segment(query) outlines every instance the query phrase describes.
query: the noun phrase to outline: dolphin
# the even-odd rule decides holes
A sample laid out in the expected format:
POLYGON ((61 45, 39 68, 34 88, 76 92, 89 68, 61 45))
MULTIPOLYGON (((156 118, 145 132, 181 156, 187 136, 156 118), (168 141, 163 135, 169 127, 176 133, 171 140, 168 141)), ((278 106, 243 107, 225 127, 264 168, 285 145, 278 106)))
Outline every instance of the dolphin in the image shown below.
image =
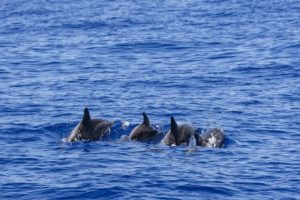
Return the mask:
POLYGON ((145 112, 142 113, 143 117, 143 122, 135 127, 131 132, 129 135, 129 139, 131 140, 142 141, 148 141, 156 136, 157 136, 158 132, 155 128, 151 126, 149 119, 146 114, 145 112))
POLYGON ((208 130, 205 133, 201 134, 199 138, 198 139, 198 143, 201 145, 199 146, 207 147, 211 147, 220 148, 224 147, 224 145, 225 135, 223 130, 219 128, 212 128, 208 130))
POLYGON ((199 145, 199 138, 200 136, 196 133, 195 128, 188 124, 183 124, 179 126, 177 124, 173 116, 170 119, 171 123, 171 126, 169 131, 162 140, 162 143, 170 146, 174 145, 177 146, 181 144, 184 144, 189 145, 190 140, 193 135, 195 136, 196 141, 196 145, 199 145))
POLYGON ((72 131, 68 138, 67 139, 68 142, 73 142, 78 140, 82 140, 93 141, 99 140, 110 132, 110 129, 114 122, 110 122, 106 120, 100 119, 91 119, 89 111, 87 107, 85 107, 84 110, 84 114, 82 119, 72 131))

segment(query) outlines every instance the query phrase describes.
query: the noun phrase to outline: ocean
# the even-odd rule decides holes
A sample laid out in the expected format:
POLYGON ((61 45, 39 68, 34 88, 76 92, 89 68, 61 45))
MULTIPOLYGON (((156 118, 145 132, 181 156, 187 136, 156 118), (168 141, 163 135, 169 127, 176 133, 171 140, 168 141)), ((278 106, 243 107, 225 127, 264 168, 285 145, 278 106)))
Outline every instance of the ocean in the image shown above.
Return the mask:
POLYGON ((173 199, 278 199, 287 200, 300 199, 300 13, 300 2, 296 0, 281 1, 277 0, 263 1, 207 0, 125 1, 83 0, 79 1, 63 0, 1 0, 0 5, 0 147, 0 199, 173 199), (133 128, 142 121, 142 112, 146 112, 152 124, 165 133, 169 130, 170 116, 174 116, 178 122, 191 124, 199 130, 220 126, 225 132, 226 138, 224 149, 196 147, 192 149, 186 146, 171 147, 156 143, 146 143, 121 140, 122 135, 128 135, 133 128), (63 142, 82 117, 85 106, 89 108, 92 117, 115 121, 110 134, 105 140, 92 142, 80 141, 72 143, 63 142))

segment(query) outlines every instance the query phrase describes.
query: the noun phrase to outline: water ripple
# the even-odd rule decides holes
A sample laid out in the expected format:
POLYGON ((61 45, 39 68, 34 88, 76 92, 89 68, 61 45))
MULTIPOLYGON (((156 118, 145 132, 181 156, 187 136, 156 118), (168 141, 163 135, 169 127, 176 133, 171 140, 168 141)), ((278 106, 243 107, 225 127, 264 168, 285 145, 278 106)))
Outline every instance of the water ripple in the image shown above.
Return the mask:
POLYGON ((295 0, 281 1, 194 1, 105 1, 26 1, 22 0, 14 1, 2 0, 0 10, 0 80, 0 103, 1 107, 0 124, 0 160, 1 170, 0 175, 1 199, 92 199, 225 199, 299 199, 299 142, 300 138, 299 107, 299 30, 299 2, 295 0), (200 132, 210 127, 222 127, 226 132, 225 149, 175 147, 162 146, 158 141, 151 143, 128 142, 120 140, 121 135, 128 135, 133 128, 141 122, 141 114, 146 111, 152 123, 165 133, 170 129, 169 118, 173 115, 178 121, 193 124, 200 132), (85 106, 89 106, 92 117, 104 118, 116 122, 109 137, 101 141, 68 143, 62 142, 82 117, 82 111, 85 106), (130 125, 122 128, 123 121, 130 125))

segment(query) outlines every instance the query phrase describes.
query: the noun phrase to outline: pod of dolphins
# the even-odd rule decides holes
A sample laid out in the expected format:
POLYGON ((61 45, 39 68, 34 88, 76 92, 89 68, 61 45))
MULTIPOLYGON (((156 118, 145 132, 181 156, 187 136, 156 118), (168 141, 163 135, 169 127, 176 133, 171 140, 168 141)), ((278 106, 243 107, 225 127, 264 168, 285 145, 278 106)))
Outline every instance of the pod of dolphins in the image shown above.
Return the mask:
MULTIPOLYGON (((170 120, 171 125, 169 130, 160 143, 171 146, 189 145, 191 140, 195 138, 195 145, 199 146, 220 148, 224 147, 224 142, 225 136, 223 130, 218 128, 212 128, 201 134, 198 133, 192 126, 188 124, 184 124, 178 125, 174 117, 171 117, 170 120)), ((73 130, 67 139, 68 142, 72 142, 80 140, 93 141, 99 140, 110 133, 110 129, 114 123, 103 119, 92 119, 89 112, 88 108, 84 108, 84 114, 82 119, 73 130)), ((156 137, 160 134, 150 123, 149 119, 145 112, 141 114, 143 114, 143 122, 134 128, 129 135, 128 139, 134 141, 146 142, 150 141, 156 137)))

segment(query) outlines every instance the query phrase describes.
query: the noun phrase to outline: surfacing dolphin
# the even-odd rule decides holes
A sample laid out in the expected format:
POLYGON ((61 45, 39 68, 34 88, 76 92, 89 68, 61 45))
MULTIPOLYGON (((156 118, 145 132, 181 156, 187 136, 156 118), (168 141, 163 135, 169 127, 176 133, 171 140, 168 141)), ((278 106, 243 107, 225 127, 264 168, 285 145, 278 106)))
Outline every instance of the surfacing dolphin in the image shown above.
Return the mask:
POLYGON ((192 136, 195 136, 196 141, 196 145, 199 145, 199 135, 195 132, 195 128, 188 124, 183 124, 179 126, 177 124, 174 118, 175 117, 171 117, 171 126, 169 131, 162 140, 162 143, 167 145, 172 146, 173 145, 178 146, 182 144, 189 145, 189 143, 191 139, 192 136))
POLYGON ((155 128, 151 126, 149 119, 145 112, 143 112, 143 122, 135 127, 131 132, 128 139, 133 140, 145 142, 150 140, 156 136, 157 136, 158 132, 155 128))
POLYGON ((110 122, 106 120, 100 119, 91 119, 89 111, 87 107, 84 110, 84 114, 82 119, 72 131, 68 138, 67 139, 68 142, 73 142, 79 140, 94 141, 99 140, 110 132, 110 129, 114 122, 110 122))
POLYGON ((174 145, 177 146, 182 144, 189 145, 192 140, 191 140, 194 135, 195 139, 195 145, 198 146, 209 147, 220 148, 224 147, 224 145, 225 135, 223 130, 218 128, 212 128, 203 133, 204 134, 199 135, 196 131, 191 125, 185 124, 178 126, 174 118, 175 117, 171 117, 171 127, 169 131, 165 136, 162 141, 162 143, 170 146, 174 145))

